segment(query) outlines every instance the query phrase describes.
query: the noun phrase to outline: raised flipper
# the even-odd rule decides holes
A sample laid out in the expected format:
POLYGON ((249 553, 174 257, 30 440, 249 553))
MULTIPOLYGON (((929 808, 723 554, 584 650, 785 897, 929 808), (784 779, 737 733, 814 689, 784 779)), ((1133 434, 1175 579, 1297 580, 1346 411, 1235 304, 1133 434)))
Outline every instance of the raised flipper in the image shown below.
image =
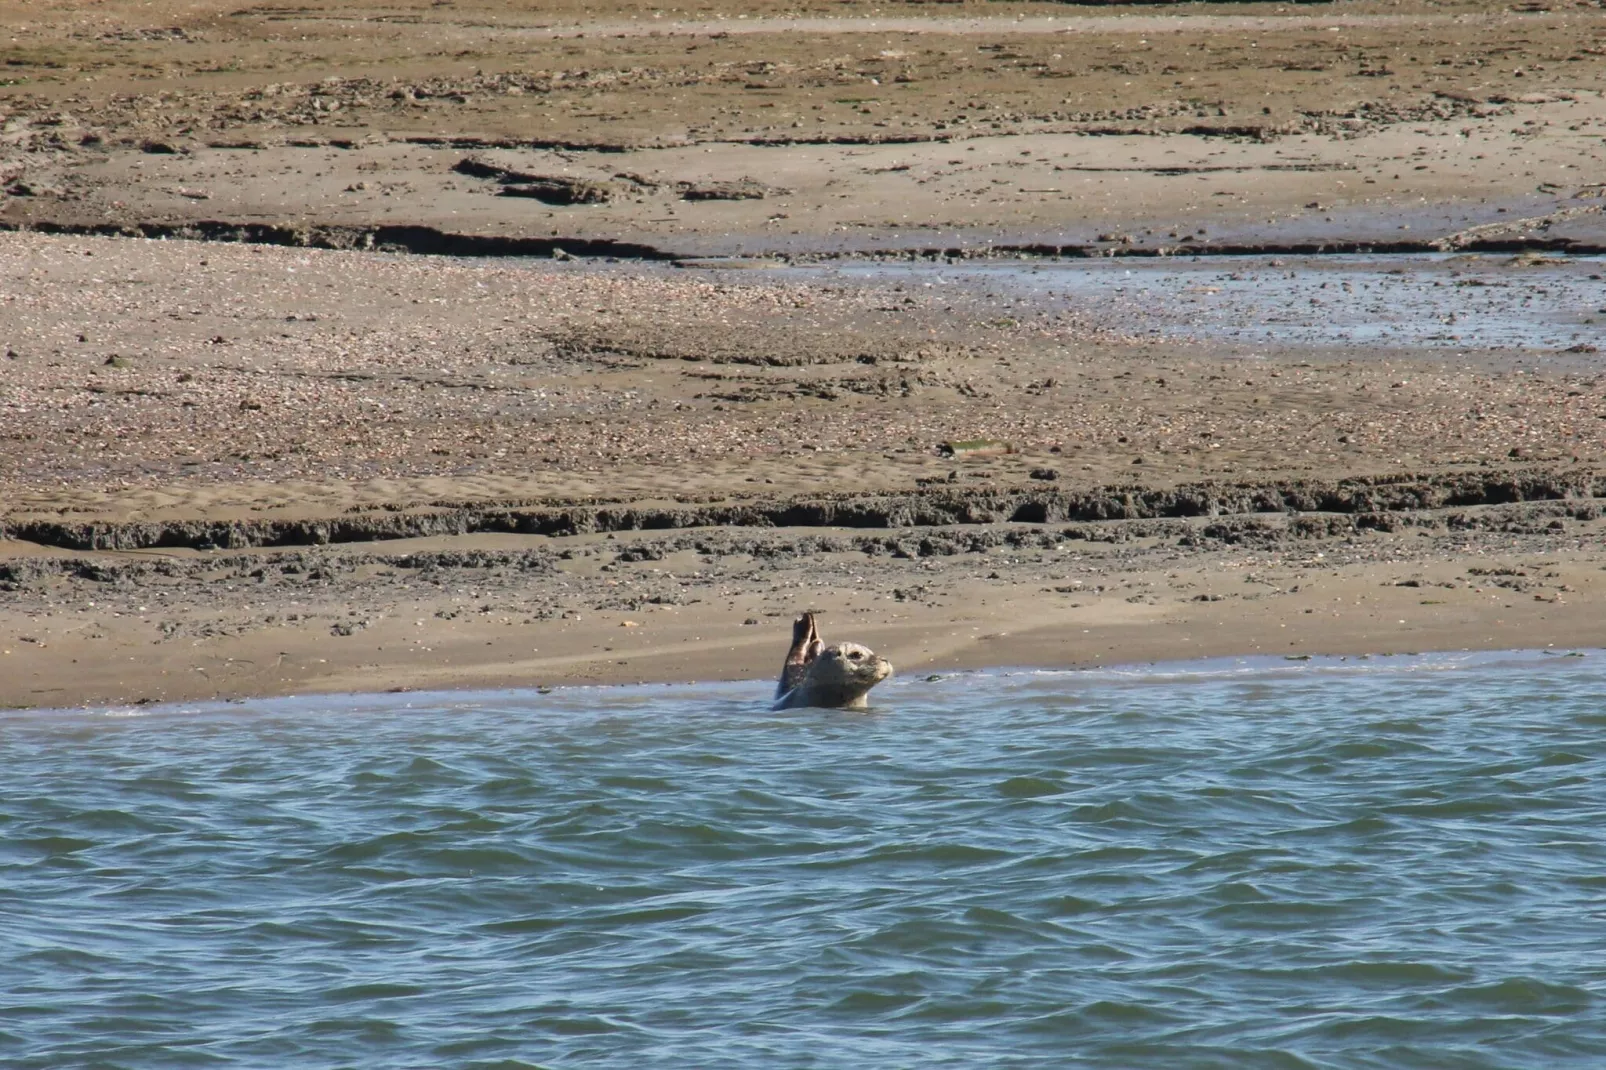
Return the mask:
POLYGON ((800 684, 806 675, 809 665, 818 657, 823 645, 818 633, 814 612, 805 612, 794 620, 792 644, 784 661, 776 693, 776 700, 780 699, 800 684))

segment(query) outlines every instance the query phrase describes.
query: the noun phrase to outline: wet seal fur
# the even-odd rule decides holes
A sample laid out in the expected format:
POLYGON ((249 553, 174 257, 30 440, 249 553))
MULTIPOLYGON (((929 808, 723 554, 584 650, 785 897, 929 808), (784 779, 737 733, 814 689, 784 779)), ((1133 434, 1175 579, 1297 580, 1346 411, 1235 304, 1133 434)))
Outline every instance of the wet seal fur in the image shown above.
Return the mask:
POLYGON ((819 636, 814 612, 806 612, 794 620, 792 645, 786 657, 779 680, 773 710, 807 707, 860 709, 867 706, 867 693, 878 683, 893 674, 892 664, 861 644, 847 642, 825 645, 819 636))

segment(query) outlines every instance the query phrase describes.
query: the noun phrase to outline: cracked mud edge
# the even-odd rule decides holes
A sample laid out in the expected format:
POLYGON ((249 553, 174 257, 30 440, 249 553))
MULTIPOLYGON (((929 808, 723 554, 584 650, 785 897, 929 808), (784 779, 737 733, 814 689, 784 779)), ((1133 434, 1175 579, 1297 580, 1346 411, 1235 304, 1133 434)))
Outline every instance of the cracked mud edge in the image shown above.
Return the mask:
POLYGON ((1408 516, 1429 511, 1540 502, 1562 502, 1582 520, 1599 514, 1606 492, 1606 471, 1519 469, 1424 475, 1406 474, 1327 481, 1207 482, 1162 489, 1134 485, 1075 490, 1000 489, 940 490, 734 502, 644 505, 621 502, 498 502, 469 504, 440 502, 314 519, 222 521, 79 522, 38 518, 0 519, 0 537, 67 550, 114 551, 171 548, 240 550, 263 547, 292 547, 490 533, 566 536, 650 530, 809 528, 911 529, 1013 524, 1101 523, 1110 521, 1212 519, 1220 523, 1269 514, 1292 516, 1296 529, 1310 513, 1344 518, 1339 527, 1389 530, 1409 523, 1408 516))
MULTIPOLYGON (((1593 522, 1606 515, 1597 502, 1553 500, 1489 506, 1397 512, 1310 513, 1294 516, 1260 515, 1217 518, 1115 520, 1053 527, 994 523, 968 527, 951 526, 851 535, 800 535, 795 532, 739 532, 726 529, 676 533, 600 550, 617 563, 656 561, 687 550, 715 559, 739 555, 774 561, 832 553, 857 553, 910 560, 984 553, 994 549, 1051 549, 1067 543, 1131 544, 1145 539, 1200 551, 1229 546, 1259 549, 1287 548, 1291 544, 1350 538, 1368 533, 1409 531, 1445 536, 1493 533, 1554 536, 1567 533, 1568 521, 1593 522)), ((78 557, 32 557, 0 563, 0 590, 18 590, 59 578, 122 585, 158 578, 201 581, 291 578, 325 584, 376 566, 431 575, 451 569, 475 569, 540 576, 556 574, 559 560, 577 555, 572 551, 540 546, 529 550, 446 550, 389 554, 329 548, 269 554, 248 551, 220 559, 107 560, 78 557)))
MULTIPOLYGON (((359 138, 290 136, 281 140, 215 140, 206 142, 207 147, 221 149, 255 149, 280 144, 301 148, 334 148, 350 150, 376 141, 464 150, 516 150, 586 152, 619 155, 649 149, 684 148, 708 144, 726 144, 773 148, 847 146, 945 145, 1000 136, 997 131, 939 130, 930 132, 891 133, 747 134, 708 139, 672 136, 630 141, 496 137, 470 135, 414 134, 359 138)), ((1268 141, 1290 132, 1285 124, 1253 123, 1192 123, 1163 131, 1167 135, 1268 141)), ((1016 136, 1073 133, 1089 136, 1154 136, 1155 130, 1151 123, 1086 120, 1050 124, 1017 132, 1016 136)), ((1096 6, 1112 0, 1075 0, 1096 6)), ((1166 4, 1173 0, 1137 0, 1141 3, 1166 4)), ((1333 0, 1295 0, 1300 3, 1329 3, 1333 0)), ((131 138, 124 144, 136 147, 140 142, 131 138)))
MULTIPOLYGON (((456 233, 425 225, 292 225, 207 220, 190 222, 106 222, 0 221, 0 232, 27 232, 51 235, 111 237, 241 243, 351 251, 372 251, 460 257, 597 258, 706 266, 712 262, 705 252, 668 249, 641 242, 579 237, 532 237, 456 233)), ((1196 243, 1174 246, 1147 246, 1119 244, 991 243, 798 253, 760 251, 715 259, 731 266, 760 261, 827 262, 835 260, 903 261, 997 259, 1070 259, 1107 257, 1388 255, 1454 252, 1504 254, 1539 252, 1569 255, 1606 255, 1606 243, 1520 233, 1525 222, 1542 231, 1553 219, 1538 216, 1534 221, 1517 220, 1432 238, 1387 241, 1333 240, 1296 242, 1196 243)))
POLYGON ((289 225, 211 221, 180 223, 64 223, 40 221, 24 223, 0 222, 0 232, 29 232, 52 235, 120 237, 242 243, 339 250, 364 250, 467 257, 550 257, 564 253, 580 256, 663 261, 675 259, 674 255, 646 244, 605 239, 512 237, 453 233, 422 225, 343 226, 339 225, 289 225))

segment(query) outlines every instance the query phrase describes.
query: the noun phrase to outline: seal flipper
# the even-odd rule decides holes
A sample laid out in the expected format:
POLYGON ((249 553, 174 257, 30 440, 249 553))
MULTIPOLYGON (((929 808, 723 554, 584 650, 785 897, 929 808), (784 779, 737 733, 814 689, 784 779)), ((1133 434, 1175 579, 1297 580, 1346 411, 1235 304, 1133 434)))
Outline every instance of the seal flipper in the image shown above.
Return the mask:
POLYGON ((806 675, 809 665, 816 659, 823 648, 823 644, 819 637, 814 612, 805 612, 794 620, 792 644, 784 662, 776 693, 777 701, 800 684, 806 675))

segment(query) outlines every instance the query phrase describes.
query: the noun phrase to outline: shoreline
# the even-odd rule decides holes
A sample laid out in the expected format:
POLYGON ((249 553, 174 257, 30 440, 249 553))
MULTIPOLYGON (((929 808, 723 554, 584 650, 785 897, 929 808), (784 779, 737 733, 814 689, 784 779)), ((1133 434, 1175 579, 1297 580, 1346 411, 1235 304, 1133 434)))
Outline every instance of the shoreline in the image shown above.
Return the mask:
MULTIPOLYGON (((805 603, 788 590, 827 562, 860 573, 871 563, 852 550, 769 559, 779 584, 747 582, 739 559, 704 568, 689 591, 730 593, 719 604, 698 595, 660 601, 643 590, 625 600, 596 600, 606 584, 585 583, 569 609, 550 601, 553 589, 573 589, 574 574, 502 576, 465 569, 458 583, 424 597, 325 558, 337 579, 319 601, 309 601, 300 587, 241 595, 226 578, 178 589, 78 581, 41 588, 32 608, 0 608, 0 706, 41 707, 338 692, 771 679, 778 668, 792 611, 816 605, 826 609, 826 637, 861 641, 892 660, 900 676, 999 666, 1069 669, 1211 657, 1380 656, 1439 651, 1606 647, 1606 543, 1582 533, 1568 539, 1491 537, 1454 555, 1400 545, 1421 536, 1379 536, 1368 553, 1345 556, 1332 541, 1270 553, 1219 548, 1180 557, 1169 544, 1070 556, 1047 550, 1013 567, 987 552, 880 563, 874 586, 845 585, 805 603), (1065 561, 1067 583, 1037 580, 1049 558, 1065 561), (70 586, 91 597, 72 606, 70 586)), ((646 580, 661 557, 651 554, 628 568, 646 580)))
MULTIPOLYGON (((1490 646, 1388 650, 1378 652, 1277 654, 1265 653, 1218 653, 1185 657, 1116 661, 1085 665, 1046 665, 1003 662, 972 665, 961 661, 943 669, 929 666, 917 672, 897 673, 872 692, 870 715, 897 713, 895 693, 903 686, 973 678, 1047 677, 1109 681, 1256 679, 1342 673, 1445 671, 1496 665, 1530 669, 1606 655, 1606 646, 1581 645, 1526 647, 1490 646)), ((0 704, 0 714, 106 713, 136 710, 158 714, 192 706, 285 705, 327 701, 335 708, 396 695, 399 701, 436 700, 455 705, 493 697, 595 690, 660 692, 665 689, 754 689, 754 711, 768 711, 774 681, 768 677, 733 677, 576 681, 546 685, 495 681, 440 687, 425 683, 370 690, 289 690, 276 692, 204 695, 155 699, 87 701, 54 706, 0 704)))

